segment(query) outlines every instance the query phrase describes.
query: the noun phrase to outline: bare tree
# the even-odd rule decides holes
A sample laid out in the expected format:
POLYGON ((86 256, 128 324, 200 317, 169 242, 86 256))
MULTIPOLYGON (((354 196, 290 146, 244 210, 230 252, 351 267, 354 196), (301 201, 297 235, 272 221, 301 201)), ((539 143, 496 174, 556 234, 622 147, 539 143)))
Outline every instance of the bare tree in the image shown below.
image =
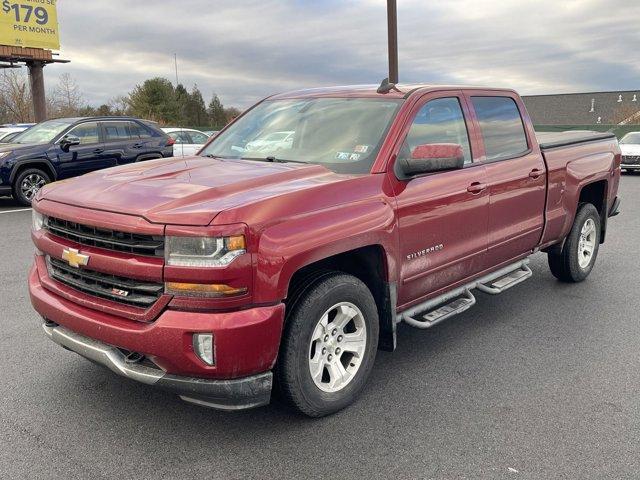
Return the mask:
POLYGON ((113 98, 109 100, 108 104, 111 110, 114 115, 129 115, 130 106, 128 96, 121 95, 113 98))
POLYGON ((60 75, 58 83, 51 95, 51 104, 53 108, 51 115, 57 117, 70 117, 78 115, 83 106, 83 98, 79 87, 76 82, 70 74, 66 73, 60 75))
POLYGON ((4 121, 13 123, 26 122, 33 122, 33 115, 31 94, 26 75, 17 70, 5 70, 0 81, 0 110, 4 115, 4 121))

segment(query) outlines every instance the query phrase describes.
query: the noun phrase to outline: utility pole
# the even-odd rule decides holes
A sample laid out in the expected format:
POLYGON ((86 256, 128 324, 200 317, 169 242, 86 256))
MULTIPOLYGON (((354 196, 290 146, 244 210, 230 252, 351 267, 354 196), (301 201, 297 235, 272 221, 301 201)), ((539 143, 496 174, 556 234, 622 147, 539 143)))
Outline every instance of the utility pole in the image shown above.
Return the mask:
POLYGON ((397 4, 396 0, 387 0, 388 39, 389 74, 389 82, 394 84, 398 82, 398 54, 397 31, 397 4))

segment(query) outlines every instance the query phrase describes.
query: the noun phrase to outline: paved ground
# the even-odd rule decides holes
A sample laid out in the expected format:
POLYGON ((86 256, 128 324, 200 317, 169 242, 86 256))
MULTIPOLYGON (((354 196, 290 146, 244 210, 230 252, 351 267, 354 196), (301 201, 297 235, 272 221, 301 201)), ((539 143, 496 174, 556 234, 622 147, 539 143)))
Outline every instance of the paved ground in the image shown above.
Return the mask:
POLYGON ((580 285, 561 285, 549 274, 543 254, 532 260, 535 278, 499 297, 480 296, 477 307, 427 332, 401 326, 397 353, 380 353, 369 387, 357 405, 327 419, 310 420, 293 415, 279 404, 239 414, 222 413, 183 404, 175 396, 124 380, 49 342, 41 333, 38 319, 30 307, 25 282, 32 249, 29 239, 30 212, 1 213, 17 207, 0 199, 0 230, 3 244, 0 253, 0 478, 390 478, 438 478, 591 479, 640 477, 640 301, 635 293, 640 265, 638 258, 640 176, 624 176, 622 184, 623 214, 612 221, 609 238, 589 279, 580 285))

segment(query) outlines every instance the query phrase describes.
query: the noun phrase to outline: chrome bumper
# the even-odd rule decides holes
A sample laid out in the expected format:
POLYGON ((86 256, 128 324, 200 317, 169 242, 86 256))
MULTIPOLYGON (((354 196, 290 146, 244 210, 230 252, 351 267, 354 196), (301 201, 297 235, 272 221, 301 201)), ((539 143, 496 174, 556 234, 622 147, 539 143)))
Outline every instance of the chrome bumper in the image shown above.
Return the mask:
POLYGON ((213 380, 201 378, 182 377, 169 374, 158 368, 154 368, 138 363, 127 363, 125 354, 118 349, 94 339, 83 336, 59 325, 45 322, 43 328, 46 335, 57 344, 111 370, 117 374, 145 384, 159 387, 176 393, 185 401, 203 406, 226 410, 238 410, 261 406, 269 403, 272 384, 272 372, 267 372, 246 378, 226 380, 213 380))

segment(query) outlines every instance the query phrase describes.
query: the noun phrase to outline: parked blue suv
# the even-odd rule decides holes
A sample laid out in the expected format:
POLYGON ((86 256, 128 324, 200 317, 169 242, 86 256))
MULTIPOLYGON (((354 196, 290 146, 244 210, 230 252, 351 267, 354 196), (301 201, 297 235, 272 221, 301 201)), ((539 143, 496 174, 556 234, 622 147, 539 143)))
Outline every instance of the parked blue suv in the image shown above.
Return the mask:
POLYGON ((173 156, 173 140, 152 123, 130 117, 92 117, 90 118, 65 118, 46 121, 36 125, 18 135, 11 144, 0 146, 0 195, 11 195, 21 204, 29 206, 36 192, 48 182, 76 176, 100 169, 140 161, 173 156))

